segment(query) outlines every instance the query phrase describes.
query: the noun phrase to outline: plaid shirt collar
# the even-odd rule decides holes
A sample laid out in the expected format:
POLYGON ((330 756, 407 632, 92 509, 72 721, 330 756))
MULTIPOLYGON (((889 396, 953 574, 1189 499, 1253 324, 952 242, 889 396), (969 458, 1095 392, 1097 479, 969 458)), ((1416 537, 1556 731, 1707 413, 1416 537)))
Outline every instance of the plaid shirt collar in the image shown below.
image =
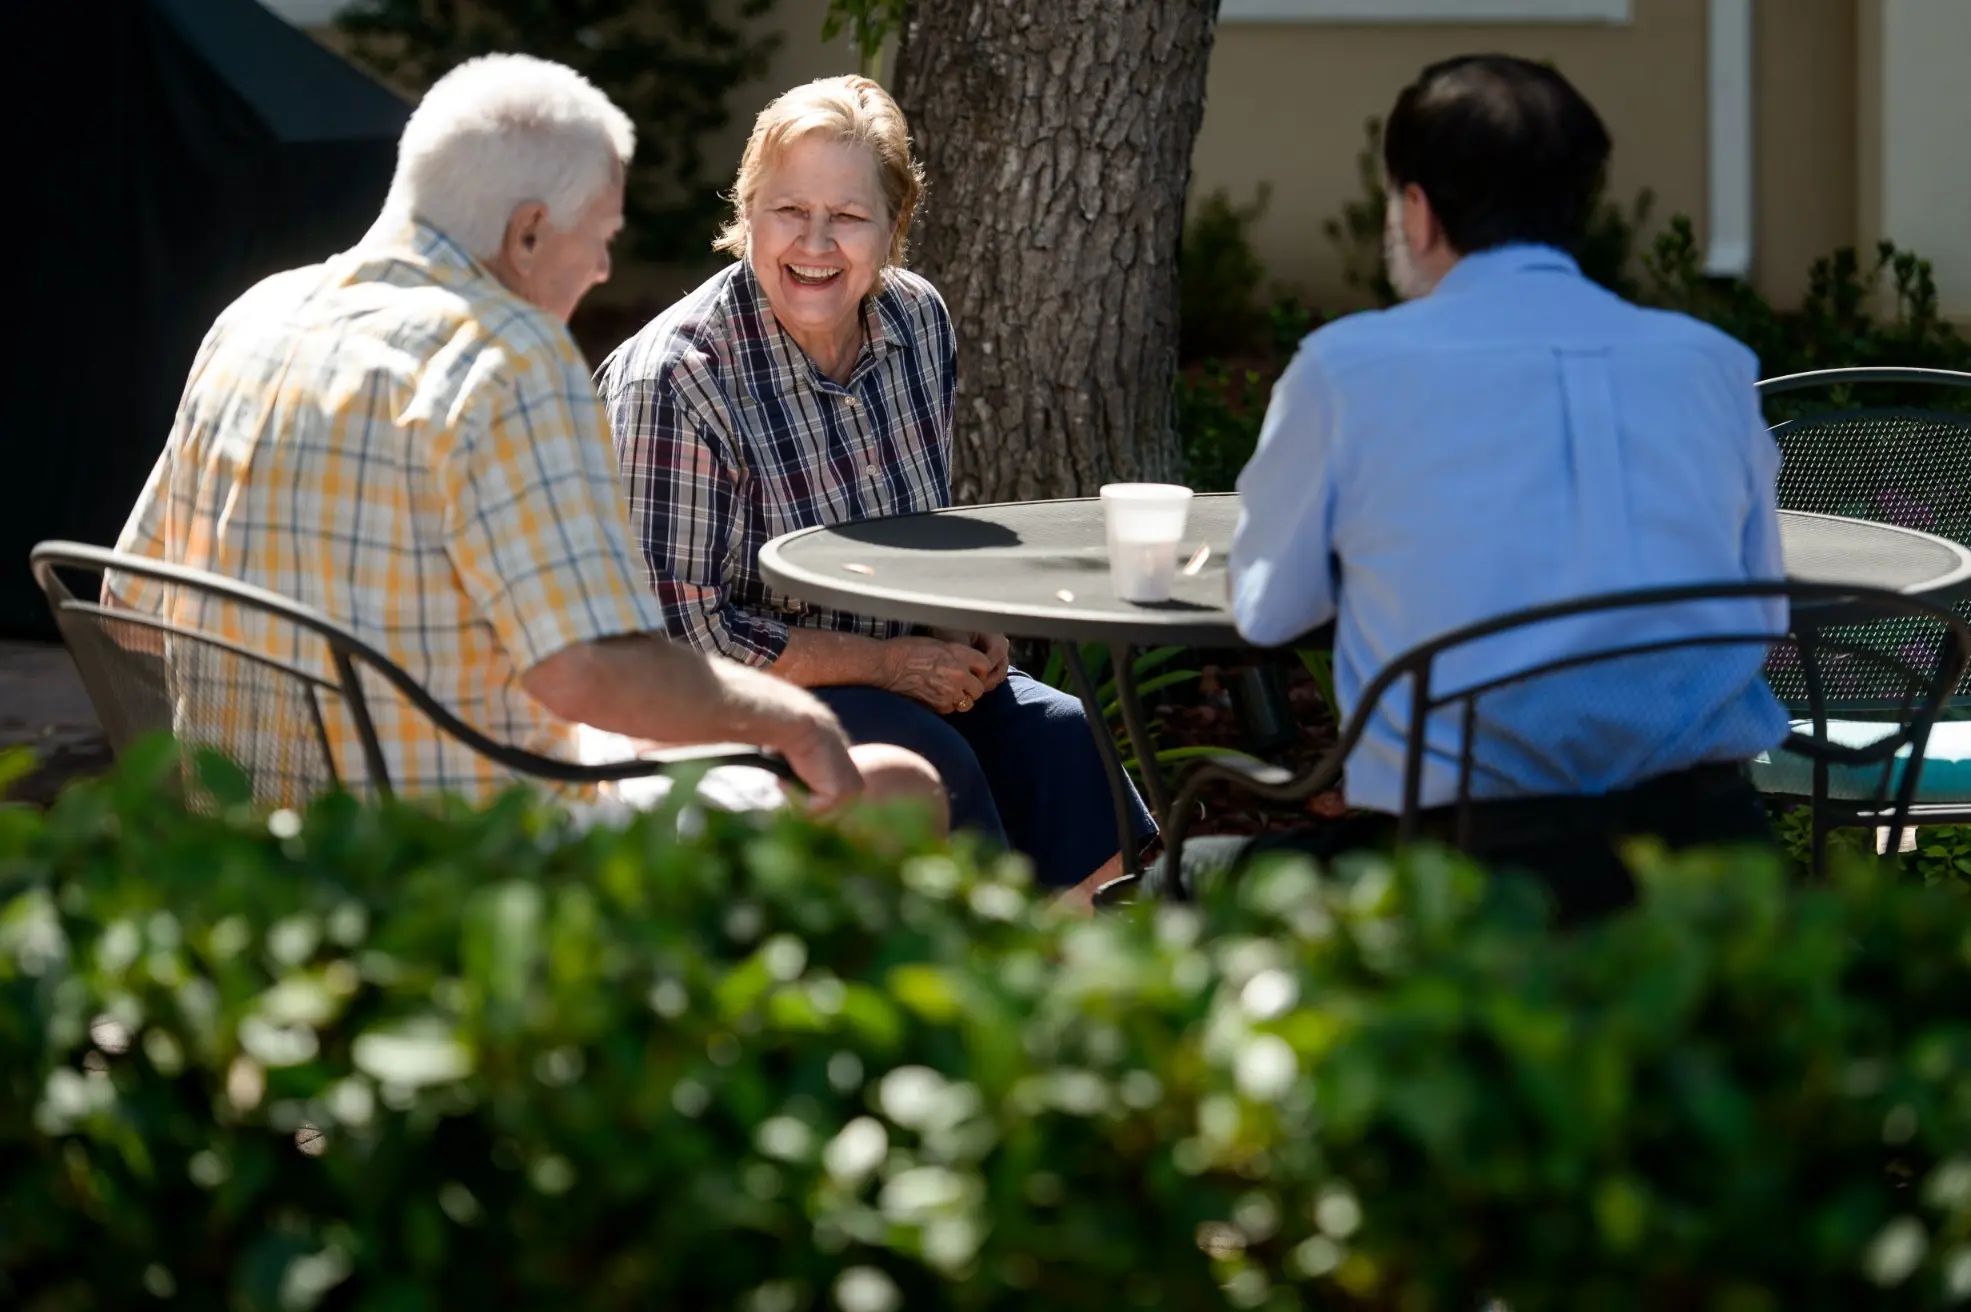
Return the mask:
POLYGON ((479 288, 513 295, 489 268, 439 228, 424 220, 410 219, 388 227, 380 225, 367 234, 351 253, 363 257, 383 256, 405 258, 425 271, 434 283, 452 289, 460 289, 469 284, 477 284, 479 288))
MULTIPOLYGON (((864 348, 847 384, 836 384, 809 361, 809 381, 820 390, 840 392, 854 389, 867 374, 880 366, 892 350, 918 350, 918 343, 911 329, 901 298, 885 275, 876 294, 864 298, 862 307, 864 348)), ((728 286, 734 335, 742 340, 767 340, 775 343, 775 355, 806 360, 805 352, 779 322, 748 259, 742 258, 728 286)), ((774 380, 747 371, 744 385, 754 401, 765 400, 774 380)))

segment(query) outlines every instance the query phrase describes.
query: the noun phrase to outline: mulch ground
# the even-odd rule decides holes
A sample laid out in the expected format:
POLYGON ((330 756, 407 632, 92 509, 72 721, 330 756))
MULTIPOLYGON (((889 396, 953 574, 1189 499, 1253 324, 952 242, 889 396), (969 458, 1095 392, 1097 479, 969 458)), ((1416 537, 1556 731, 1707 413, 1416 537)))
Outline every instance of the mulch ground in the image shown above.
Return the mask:
POLYGON ((76 779, 100 775, 108 771, 113 763, 113 756, 106 741, 96 738, 85 742, 53 742, 34 746, 40 759, 37 768, 25 778, 16 782, 6 790, 6 800, 44 808, 51 804, 64 786, 76 779))
MULTIPOLYGON (((1312 768, 1333 749, 1337 739, 1337 725, 1312 677, 1296 665, 1280 667, 1291 715, 1284 741, 1258 742, 1247 720, 1258 717, 1242 716, 1232 692, 1244 663, 1205 661, 1196 684, 1180 686, 1152 714, 1161 748, 1204 747, 1240 750, 1300 774, 1312 768)), ((1202 811, 1190 832, 1197 834, 1252 834, 1311 824, 1339 816, 1347 810, 1338 791, 1328 790, 1296 810, 1260 801, 1225 784, 1213 784, 1202 793, 1202 811)), ((1181 780, 1188 763, 1178 763, 1164 772, 1169 780, 1181 780)))
POLYGON ((72 662, 58 643, 8 639, 0 641, 0 749, 31 749, 38 761, 35 771, 6 790, 8 799, 44 806, 72 779, 101 773, 110 767, 112 756, 72 662))

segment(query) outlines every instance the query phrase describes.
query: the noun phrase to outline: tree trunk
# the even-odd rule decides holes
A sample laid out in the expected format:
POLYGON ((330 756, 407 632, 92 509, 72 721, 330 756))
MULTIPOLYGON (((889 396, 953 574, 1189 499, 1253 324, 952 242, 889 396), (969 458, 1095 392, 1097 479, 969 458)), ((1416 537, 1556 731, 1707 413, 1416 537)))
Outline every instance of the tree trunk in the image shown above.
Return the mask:
POLYGON ((928 173, 928 199, 912 235, 912 266, 939 287, 955 319, 959 360, 953 491, 959 503, 1091 494, 1106 480, 1171 480, 1180 472, 1171 398, 1177 349, 1178 255, 1193 145, 1201 120, 1218 0, 912 0, 896 57, 895 90, 928 173))

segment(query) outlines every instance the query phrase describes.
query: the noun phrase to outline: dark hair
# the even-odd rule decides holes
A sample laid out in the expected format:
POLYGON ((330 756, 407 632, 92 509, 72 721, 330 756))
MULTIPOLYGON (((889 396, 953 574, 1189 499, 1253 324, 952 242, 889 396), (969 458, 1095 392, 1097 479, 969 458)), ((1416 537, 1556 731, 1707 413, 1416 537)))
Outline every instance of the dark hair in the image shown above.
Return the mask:
POLYGON ((1530 61, 1503 55, 1473 55, 1432 64, 1400 94, 1384 131, 1384 169, 1395 186, 1417 185, 1427 197, 1451 247, 1462 255, 1520 241, 1572 248, 1585 233, 1590 206, 1609 156, 1610 139, 1596 111, 1558 71, 1530 61))

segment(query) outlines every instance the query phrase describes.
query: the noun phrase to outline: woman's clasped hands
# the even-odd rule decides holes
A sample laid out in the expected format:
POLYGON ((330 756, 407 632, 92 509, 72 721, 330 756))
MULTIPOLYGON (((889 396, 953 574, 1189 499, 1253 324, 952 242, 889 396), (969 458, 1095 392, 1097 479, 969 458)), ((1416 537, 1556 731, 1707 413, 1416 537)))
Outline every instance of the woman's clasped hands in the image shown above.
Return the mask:
POLYGON ((941 714, 960 714, 970 711, 981 698, 1004 682, 1009 666, 1010 645, 1004 635, 943 630, 935 630, 933 636, 905 636, 883 643, 886 678, 883 687, 922 703, 941 714))

